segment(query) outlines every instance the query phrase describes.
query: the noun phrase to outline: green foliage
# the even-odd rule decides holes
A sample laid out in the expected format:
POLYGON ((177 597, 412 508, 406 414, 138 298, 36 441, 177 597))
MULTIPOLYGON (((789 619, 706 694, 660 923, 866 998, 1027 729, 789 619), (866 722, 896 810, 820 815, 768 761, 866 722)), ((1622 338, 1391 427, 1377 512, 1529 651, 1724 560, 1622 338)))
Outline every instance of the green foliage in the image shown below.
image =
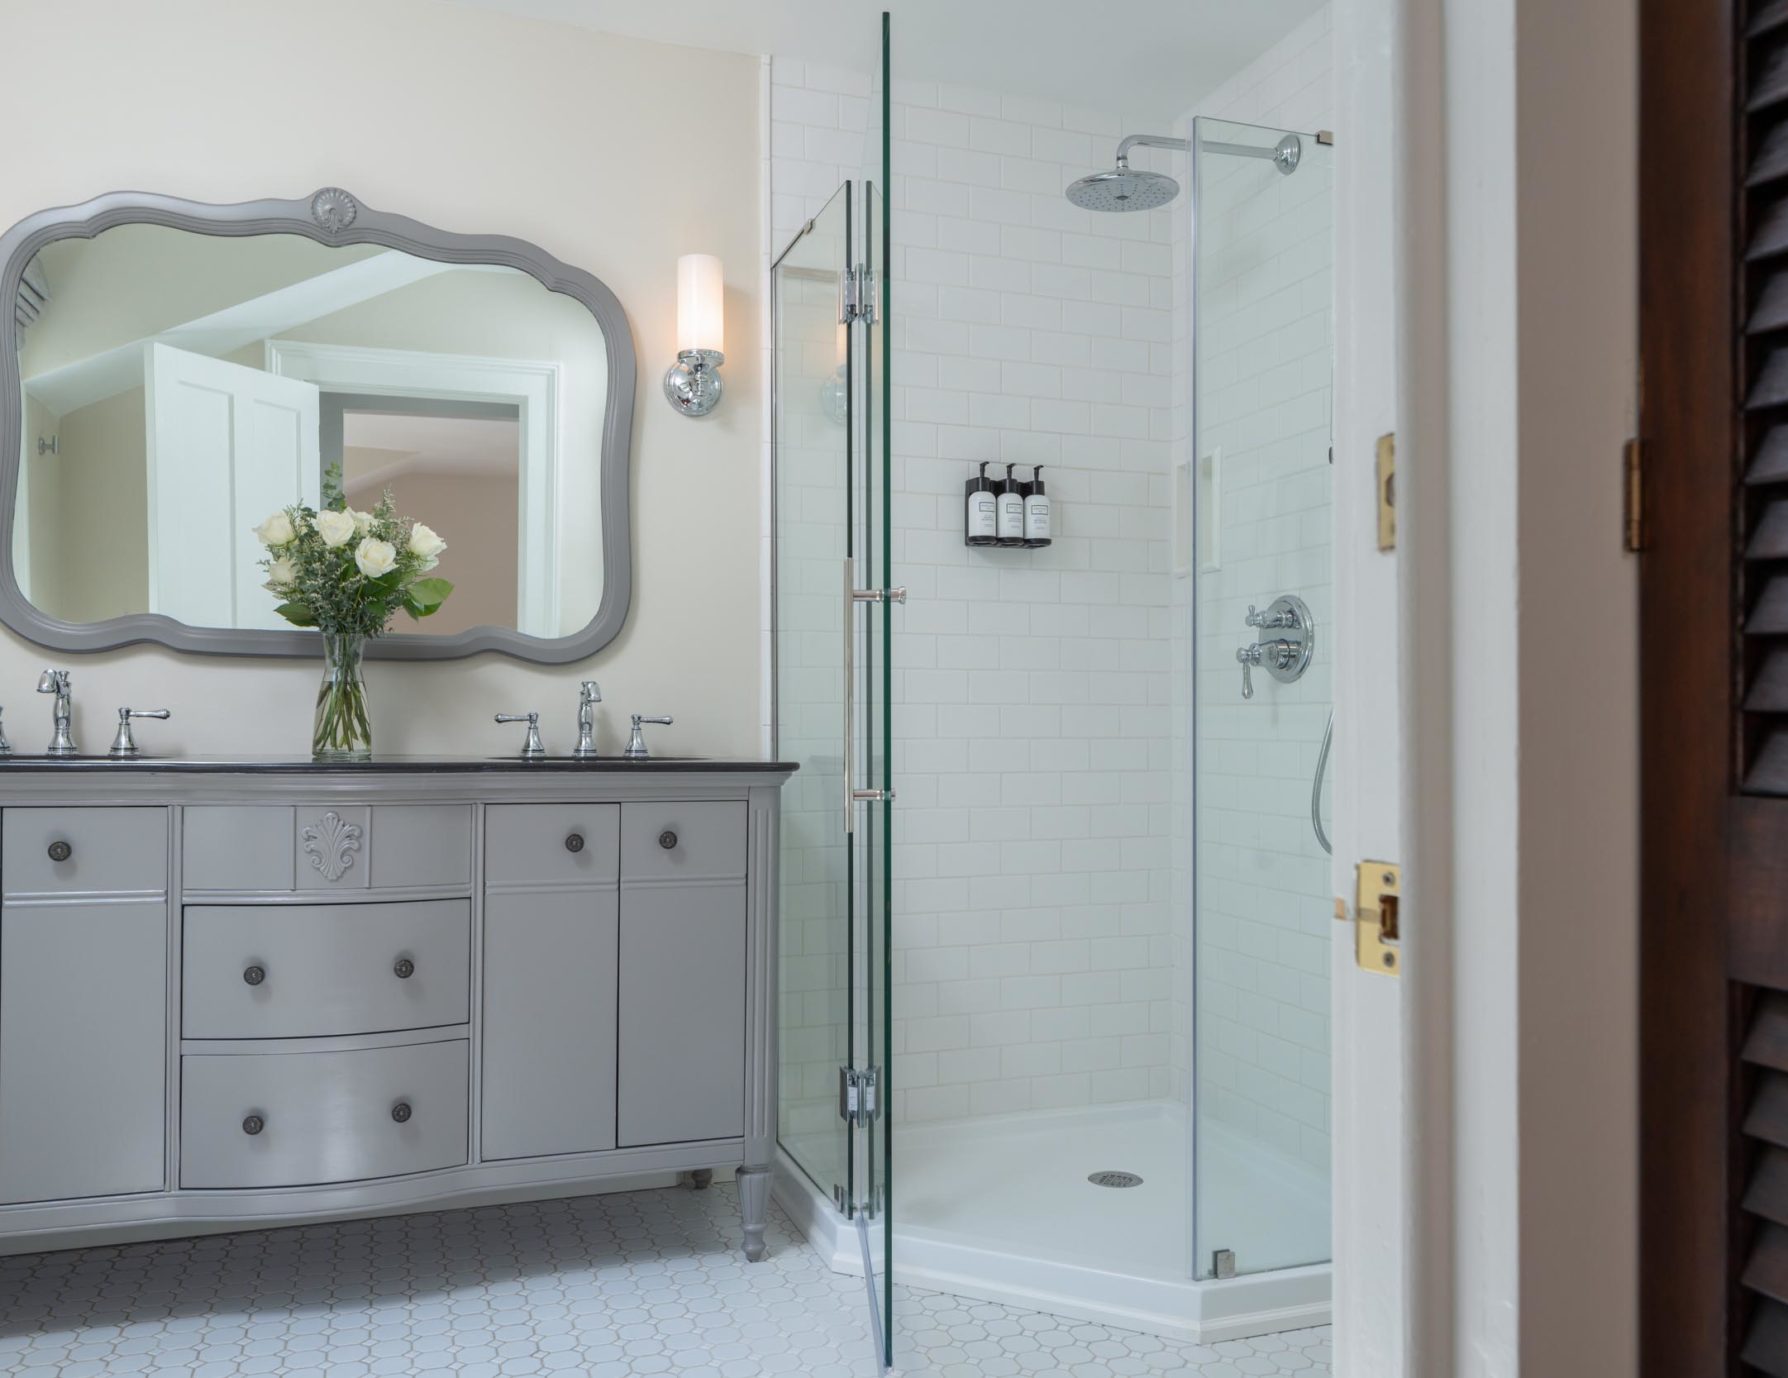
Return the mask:
POLYGON ((356 512, 347 507, 339 463, 324 474, 320 510, 297 504, 283 511, 291 526, 291 539, 270 546, 259 564, 269 575, 267 587, 280 601, 275 611, 295 626, 318 628, 325 633, 374 638, 385 633, 393 616, 401 609, 414 619, 433 615, 453 590, 451 581, 428 575, 438 564, 437 550, 444 547, 429 529, 396 514, 389 489, 372 513, 356 512), (354 530, 333 546, 325 537, 326 530, 339 538, 346 529, 341 516, 352 518, 354 530))

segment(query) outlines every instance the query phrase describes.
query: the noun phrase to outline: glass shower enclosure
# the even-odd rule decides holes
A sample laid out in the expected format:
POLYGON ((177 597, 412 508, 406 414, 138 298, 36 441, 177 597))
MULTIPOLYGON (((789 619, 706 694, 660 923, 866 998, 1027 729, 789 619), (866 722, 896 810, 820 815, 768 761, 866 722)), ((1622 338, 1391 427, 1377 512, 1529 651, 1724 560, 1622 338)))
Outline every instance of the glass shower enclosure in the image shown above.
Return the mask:
MULTIPOLYGON (((892 1058, 888 964, 894 793, 890 779, 890 610, 905 594, 893 585, 890 547, 887 209, 878 178, 844 182, 772 264, 773 416, 773 754, 801 766, 784 795, 780 842, 779 1001, 779 1138, 787 1159, 831 1205, 856 1240, 880 1363, 893 1363, 891 1121, 885 1113, 892 1058)), ((884 117, 870 140, 870 159, 887 157, 884 79, 884 117)))
MULTIPOLYGON (((862 168, 810 214, 773 263, 773 750, 802 767, 783 793, 778 1007, 781 1171, 824 1213, 834 1265, 862 1271, 881 1364, 901 1361, 893 1265, 904 1283, 1194 1340, 1320 1323, 1329 1290, 1328 870, 1316 769, 1329 712, 1332 147, 1317 133, 1191 117, 1136 160, 1182 184, 1145 214, 1105 214, 1060 192, 1109 156, 1110 140, 1039 122, 1018 194, 977 181, 986 159, 954 156, 957 122, 922 81, 890 101, 886 19, 862 168), (1058 516, 1053 545, 1017 554, 959 544, 956 495, 977 460, 1047 463, 1058 516), (952 207, 963 272, 907 286, 900 333, 890 331, 888 188, 952 207), (962 397, 962 416, 928 431, 891 386, 891 366, 913 387, 931 365, 962 397), (947 345, 1000 313, 988 347, 1039 353, 992 368, 947 345), (907 613, 893 599, 903 558, 926 603, 907 613), (898 676, 927 677, 929 697, 893 712, 898 676), (913 163, 890 181, 890 127, 913 163), (943 636, 961 657, 939 674, 943 636), (972 855, 987 883, 960 880, 972 855)), ((998 93, 956 91, 952 101, 992 110, 998 93)), ((1049 120, 1049 109, 1015 100, 1010 114, 1049 120)), ((913 270, 919 239, 891 264, 913 270)))

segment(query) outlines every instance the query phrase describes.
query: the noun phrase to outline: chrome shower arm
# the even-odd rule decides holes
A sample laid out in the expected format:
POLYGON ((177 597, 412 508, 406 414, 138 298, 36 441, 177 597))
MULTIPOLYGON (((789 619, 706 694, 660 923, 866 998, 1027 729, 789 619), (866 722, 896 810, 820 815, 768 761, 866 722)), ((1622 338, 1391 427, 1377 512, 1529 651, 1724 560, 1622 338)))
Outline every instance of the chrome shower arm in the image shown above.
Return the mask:
POLYGON ((1141 146, 1165 148, 1180 151, 1190 151, 1191 145, 1189 140, 1163 136, 1144 134, 1137 134, 1124 137, 1118 147, 1116 162, 1119 167, 1127 166, 1128 154, 1132 147, 1141 146))

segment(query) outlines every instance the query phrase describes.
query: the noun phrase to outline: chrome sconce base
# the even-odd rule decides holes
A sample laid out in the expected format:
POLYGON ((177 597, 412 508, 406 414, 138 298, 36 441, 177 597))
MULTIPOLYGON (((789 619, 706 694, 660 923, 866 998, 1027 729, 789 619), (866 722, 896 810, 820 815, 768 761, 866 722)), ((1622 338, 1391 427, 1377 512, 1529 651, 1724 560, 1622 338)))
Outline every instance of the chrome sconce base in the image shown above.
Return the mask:
POLYGON ((717 368, 724 362, 723 352, 711 350, 687 350, 679 352, 676 363, 665 373, 663 387, 668 401, 680 414, 697 417, 707 415, 718 405, 725 389, 717 368))

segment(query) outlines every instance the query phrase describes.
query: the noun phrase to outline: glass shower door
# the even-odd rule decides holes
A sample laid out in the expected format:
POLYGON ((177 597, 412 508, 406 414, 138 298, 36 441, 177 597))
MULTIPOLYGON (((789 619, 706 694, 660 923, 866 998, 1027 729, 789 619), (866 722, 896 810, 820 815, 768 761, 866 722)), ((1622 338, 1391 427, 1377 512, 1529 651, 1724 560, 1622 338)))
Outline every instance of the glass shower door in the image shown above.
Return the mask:
POLYGON ((847 701, 839 659, 851 626, 851 609, 841 594, 841 574, 852 551, 852 336, 840 319, 841 285, 849 265, 852 186, 845 184, 808 224, 773 267, 775 554, 772 615, 775 756, 801 766, 783 791, 780 833, 779 984, 779 1138, 786 1154, 842 1212, 855 1197, 852 1125, 840 1115, 841 1070, 851 1066, 855 1010, 855 893, 852 836, 846 829, 847 701))
POLYGON ((888 379, 883 298, 886 218, 880 191, 846 183, 773 265, 775 563, 773 625, 776 756, 802 766, 784 792, 780 850, 779 1136, 783 1148, 856 1236, 879 1360, 886 1367, 891 1349, 891 1237, 885 1225, 891 1173, 886 1081, 891 1046, 888 919, 893 792, 889 785, 890 604, 904 594, 889 595, 888 379))
POLYGON ((1330 544, 1332 323, 1332 148, 1314 135, 1199 118, 1194 125, 1193 270, 1195 407, 1189 472, 1196 512, 1194 780, 1195 1274, 1208 1279, 1325 1262, 1331 1258, 1329 1187, 1329 860, 1312 818, 1317 761, 1332 702, 1333 591, 1330 544), (1313 654, 1283 657, 1279 647, 1307 635, 1313 654))

